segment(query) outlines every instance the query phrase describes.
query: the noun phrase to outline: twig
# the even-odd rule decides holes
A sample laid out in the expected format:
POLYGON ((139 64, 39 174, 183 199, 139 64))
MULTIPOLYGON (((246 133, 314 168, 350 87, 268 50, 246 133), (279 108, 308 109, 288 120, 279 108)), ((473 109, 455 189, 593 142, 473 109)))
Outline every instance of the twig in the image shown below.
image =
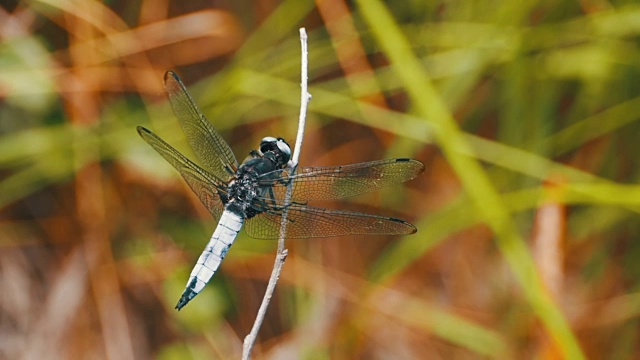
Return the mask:
MULTIPOLYGON (((288 213, 287 206, 291 202, 292 187, 290 182, 287 187, 279 237, 278 246, 278 251, 270 279, 251 331, 244 339, 242 359, 246 360, 250 359, 252 350, 256 340, 258 332, 261 326, 285 261, 288 253, 288 251, 285 247, 286 230, 288 213)), ((297 165, 304 135, 304 130, 308 103, 311 97, 307 90, 308 76, 307 35, 304 28, 300 28, 301 54, 301 103, 297 136, 291 160, 289 164, 291 175, 294 175, 297 165)))

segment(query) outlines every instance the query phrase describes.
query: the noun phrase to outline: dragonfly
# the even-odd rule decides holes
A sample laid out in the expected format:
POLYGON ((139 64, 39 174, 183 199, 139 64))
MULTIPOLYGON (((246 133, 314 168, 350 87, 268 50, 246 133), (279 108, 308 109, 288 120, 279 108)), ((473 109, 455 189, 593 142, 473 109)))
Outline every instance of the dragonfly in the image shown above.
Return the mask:
POLYGON ((177 170, 218 223, 216 228, 190 274, 187 284, 175 308, 179 311, 200 292, 214 275, 243 226, 250 237, 261 239, 275 239, 279 238, 282 216, 286 210, 286 238, 307 238, 352 235, 401 235, 412 234, 417 231, 414 225, 399 219, 357 212, 328 209, 310 206, 308 202, 346 198, 377 190, 413 179, 424 171, 424 165, 419 161, 407 158, 397 158, 338 166, 308 167, 297 167, 291 163, 291 148, 283 138, 269 136, 262 139, 257 150, 252 150, 244 162, 240 165, 230 147, 202 113, 178 76, 173 71, 167 71, 164 78, 164 84, 173 110, 179 121, 189 143, 202 167, 189 159, 148 129, 141 126, 136 127, 139 135, 157 152, 177 170), (288 185, 292 187, 290 199, 285 200, 288 185))

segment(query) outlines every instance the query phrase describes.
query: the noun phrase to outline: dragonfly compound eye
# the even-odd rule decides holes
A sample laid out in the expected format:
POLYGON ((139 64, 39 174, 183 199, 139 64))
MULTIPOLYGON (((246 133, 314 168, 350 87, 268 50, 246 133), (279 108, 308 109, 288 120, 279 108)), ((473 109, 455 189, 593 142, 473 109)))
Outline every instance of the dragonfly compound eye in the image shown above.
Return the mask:
POLYGON ((261 140, 260 145, 260 150, 263 154, 267 152, 268 151, 273 149, 275 144, 278 140, 277 138, 273 137, 266 137, 261 140))
POLYGON ((283 164, 286 164, 291 158, 291 154, 292 152, 290 147, 288 143, 282 138, 278 138, 276 143, 278 148, 282 154, 283 156, 283 164))
POLYGON ((291 157, 291 149, 289 145, 283 138, 266 137, 261 140, 260 146, 260 151, 264 154, 268 152, 272 152, 276 155, 278 159, 277 161, 283 165, 289 161, 291 157))

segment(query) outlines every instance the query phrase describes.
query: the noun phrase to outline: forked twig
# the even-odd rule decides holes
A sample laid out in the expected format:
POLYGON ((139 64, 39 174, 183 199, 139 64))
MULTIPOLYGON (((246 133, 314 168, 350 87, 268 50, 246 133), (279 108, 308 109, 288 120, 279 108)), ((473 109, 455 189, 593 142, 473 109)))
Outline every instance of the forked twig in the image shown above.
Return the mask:
MULTIPOLYGON (((285 198, 285 204, 282 216, 278 245, 278 251, 270 279, 251 331, 244 339, 242 359, 246 360, 250 359, 252 350, 256 340, 258 332, 261 326, 285 261, 288 251, 285 247, 286 230, 288 213, 287 207, 291 200, 292 190, 291 182, 287 187, 285 198)), ((308 103, 311 97, 307 90, 308 84, 307 34, 305 28, 300 28, 301 54, 301 104, 300 108, 298 130, 295 144, 291 160, 289 164, 291 175, 295 174, 304 135, 304 130, 308 103)))

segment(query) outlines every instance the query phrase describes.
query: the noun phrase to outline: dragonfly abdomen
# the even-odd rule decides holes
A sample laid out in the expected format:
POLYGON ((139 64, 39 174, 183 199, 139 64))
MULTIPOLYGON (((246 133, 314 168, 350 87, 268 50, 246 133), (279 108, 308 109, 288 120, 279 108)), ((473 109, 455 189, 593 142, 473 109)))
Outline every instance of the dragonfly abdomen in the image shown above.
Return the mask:
POLYGON ((190 276, 186 288, 175 308, 179 310, 183 307, 201 291, 214 275, 243 225, 244 217, 240 216, 233 211, 225 210, 222 215, 218 224, 210 240, 198 260, 190 276))

